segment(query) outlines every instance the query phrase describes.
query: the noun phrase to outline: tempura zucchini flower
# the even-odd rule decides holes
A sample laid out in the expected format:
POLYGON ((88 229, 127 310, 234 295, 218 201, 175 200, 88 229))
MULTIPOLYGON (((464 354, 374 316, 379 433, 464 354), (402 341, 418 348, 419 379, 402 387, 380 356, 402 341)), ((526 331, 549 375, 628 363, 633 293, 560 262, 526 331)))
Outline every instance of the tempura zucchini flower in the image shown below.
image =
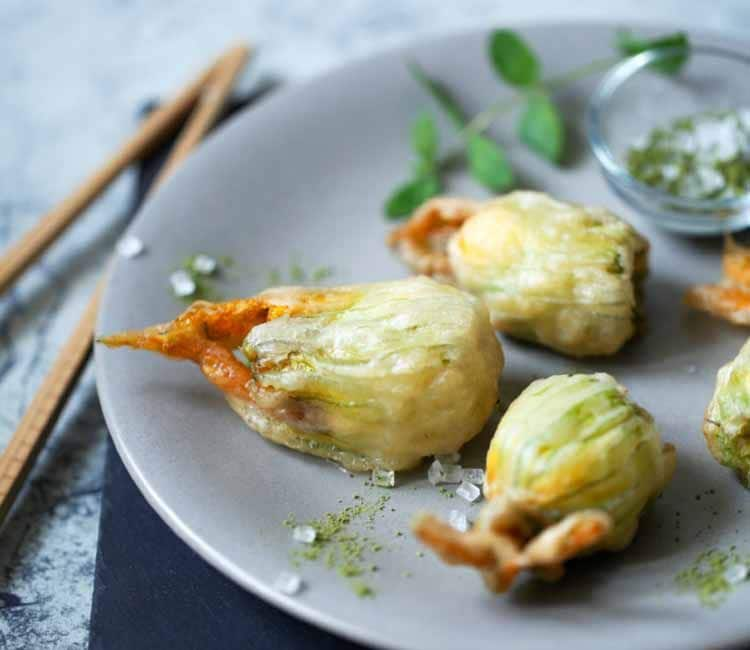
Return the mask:
POLYGON ((648 242, 627 223, 605 209, 557 201, 542 193, 519 191, 483 202, 452 198, 432 199, 418 209, 407 223, 390 234, 389 243, 414 271, 452 282, 484 299, 495 328, 509 335, 537 343, 572 357, 612 355, 636 333, 640 314, 640 285, 647 272, 648 242))
POLYGON ((250 427, 272 441, 300 451, 333 460, 354 472, 375 469, 402 470, 416 465, 426 455, 453 453, 481 430, 496 404, 504 357, 482 302, 466 292, 424 277, 398 281, 324 289, 285 287, 265 291, 253 298, 217 304, 197 302, 171 323, 99 338, 100 342, 112 347, 128 346, 196 362, 208 380, 222 391, 232 407, 250 427), (235 350, 244 355, 244 364, 235 357, 235 350))
POLYGON ((734 470, 745 486, 750 488, 750 340, 744 344, 736 358, 722 367, 718 372, 715 390, 704 416, 703 432, 710 452, 719 463, 734 470))
POLYGON ((531 570, 547 580, 561 577, 566 559, 600 550, 618 551, 626 547, 635 535, 642 510, 663 490, 674 472, 676 450, 670 445, 663 446, 651 415, 628 398, 625 389, 610 376, 602 373, 590 375, 558 375, 533 382, 510 406, 498 425, 487 455, 484 495, 487 500, 471 530, 462 533, 429 514, 418 515, 413 525, 417 537, 450 564, 464 564, 479 568, 489 589, 498 593, 507 590, 521 570, 531 570))

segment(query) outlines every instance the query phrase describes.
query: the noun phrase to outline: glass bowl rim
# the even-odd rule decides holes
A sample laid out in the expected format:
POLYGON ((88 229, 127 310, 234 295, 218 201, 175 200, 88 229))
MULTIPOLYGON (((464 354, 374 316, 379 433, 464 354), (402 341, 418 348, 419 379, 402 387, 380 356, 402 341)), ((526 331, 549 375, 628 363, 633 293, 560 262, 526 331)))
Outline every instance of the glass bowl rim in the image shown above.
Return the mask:
POLYGON ((705 55, 732 60, 750 66, 750 56, 734 50, 710 45, 691 45, 684 47, 657 48, 645 51, 630 57, 614 65, 607 71, 589 99, 585 117, 585 130, 589 145, 600 165, 611 178, 630 191, 639 193, 656 202, 667 202, 673 206, 706 213, 745 208, 750 207, 750 191, 740 196, 714 199, 698 199, 681 197, 643 183, 631 175, 629 171, 616 160, 604 135, 603 122, 610 101, 623 84, 652 64, 687 52, 688 56, 705 55))

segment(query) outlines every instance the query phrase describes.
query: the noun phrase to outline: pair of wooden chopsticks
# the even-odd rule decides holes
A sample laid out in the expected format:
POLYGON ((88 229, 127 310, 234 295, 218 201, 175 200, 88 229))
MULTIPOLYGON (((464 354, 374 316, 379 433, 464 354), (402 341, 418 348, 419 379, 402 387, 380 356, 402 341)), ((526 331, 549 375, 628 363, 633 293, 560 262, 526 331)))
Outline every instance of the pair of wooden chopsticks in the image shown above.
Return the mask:
MULTIPOLYGON (((152 150, 190 116, 150 191, 164 182, 202 139, 217 119, 250 52, 246 46, 240 45, 228 50, 186 87, 170 102, 150 115, 135 135, 122 146, 109 160, 66 199, 41 219, 38 225, 9 250, 0 261, 0 291, 4 291, 122 171, 152 150)), ((62 349, 33 399, 0 459, 0 526, 6 517, 90 353, 99 302, 105 282, 101 280, 73 333, 62 349)))

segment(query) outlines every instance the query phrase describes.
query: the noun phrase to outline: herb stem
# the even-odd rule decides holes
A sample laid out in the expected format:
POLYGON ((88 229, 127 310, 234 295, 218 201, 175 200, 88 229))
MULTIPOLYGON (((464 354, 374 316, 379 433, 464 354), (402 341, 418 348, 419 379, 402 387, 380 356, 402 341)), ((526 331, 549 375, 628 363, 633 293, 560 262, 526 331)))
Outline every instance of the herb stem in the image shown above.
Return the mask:
POLYGON ((606 70, 621 60, 620 56, 611 56, 599 59, 573 69, 561 75, 547 79, 542 84, 548 91, 554 91, 569 84, 606 70))
POLYGON ((462 135, 467 135, 473 133, 480 134, 487 130, 494 120, 498 117, 508 112, 517 106, 523 98, 523 95, 516 95, 510 98, 505 97, 494 102, 486 109, 478 114, 466 125, 462 131, 462 135))
MULTIPOLYGON (((587 64, 573 69, 561 75, 547 79, 539 84, 542 89, 552 92, 577 81, 607 69, 619 61, 621 57, 612 56, 596 60, 587 64)), ((497 100, 486 109, 475 116, 463 129, 463 133, 484 133, 497 118, 509 112, 525 99, 525 94, 518 94, 510 98, 506 97, 497 100)))

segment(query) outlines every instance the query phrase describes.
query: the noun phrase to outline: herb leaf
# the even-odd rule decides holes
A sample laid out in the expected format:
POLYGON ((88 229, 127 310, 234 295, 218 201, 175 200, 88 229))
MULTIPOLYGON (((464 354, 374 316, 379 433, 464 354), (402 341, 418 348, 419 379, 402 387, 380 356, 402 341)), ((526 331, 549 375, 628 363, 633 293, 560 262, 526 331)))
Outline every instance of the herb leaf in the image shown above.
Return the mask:
POLYGON ((563 151, 565 135, 563 121, 558 109, 546 94, 534 93, 528 97, 527 105, 521 117, 519 125, 519 138, 531 149, 554 163, 559 162, 563 151))
POLYGON ((412 145, 415 151, 423 162, 430 164, 434 164, 438 149, 439 139, 437 128, 433 119, 429 113, 423 112, 417 118, 412 125, 411 134, 412 145))
POLYGON ((463 110, 443 84, 429 77, 424 70, 415 62, 410 62, 408 65, 409 70, 417 82, 431 95, 448 117, 458 129, 462 129, 467 121, 463 110))
POLYGON ((541 66, 535 54, 523 39, 511 29, 496 30, 491 34, 489 42, 489 56, 495 70, 502 79, 508 83, 517 86, 528 86, 539 82, 541 75, 541 66))
POLYGON ((385 206, 386 215, 391 219, 396 219, 409 215, 425 201, 441 192, 441 184, 438 176, 434 173, 421 176, 396 188, 387 200, 385 206))
POLYGON ((672 48, 682 48, 685 53, 679 53, 654 63, 652 67, 666 74, 676 74, 687 61, 689 52, 689 43, 687 34, 683 32, 677 32, 648 39, 642 39, 635 36, 630 30, 621 29, 616 31, 616 47, 624 56, 632 56, 648 50, 672 48))
POLYGON ((503 150, 498 144, 483 136, 473 133, 468 136, 466 143, 466 151, 470 170, 475 179, 487 188, 495 192, 501 192, 510 188, 514 182, 513 173, 503 150))

